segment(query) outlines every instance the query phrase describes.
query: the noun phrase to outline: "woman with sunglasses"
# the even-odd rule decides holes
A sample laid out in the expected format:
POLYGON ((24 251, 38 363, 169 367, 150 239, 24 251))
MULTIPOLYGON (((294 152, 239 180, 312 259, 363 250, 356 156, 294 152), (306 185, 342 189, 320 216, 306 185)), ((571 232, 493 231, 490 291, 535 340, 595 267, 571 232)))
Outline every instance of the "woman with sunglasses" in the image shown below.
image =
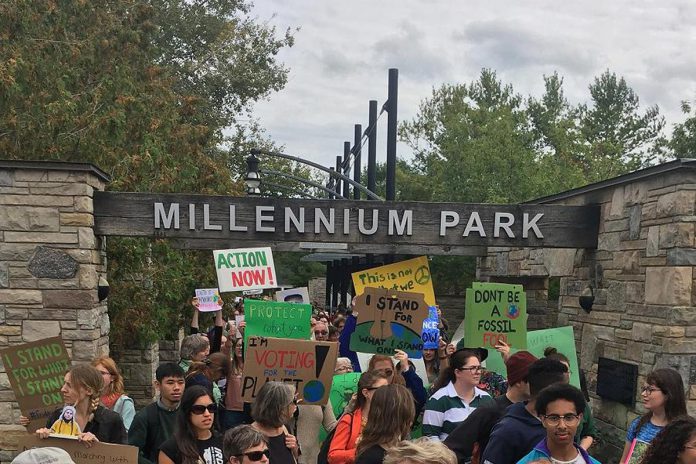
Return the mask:
POLYGON ((225 463, 234 464, 247 464, 258 463, 265 464, 269 462, 269 457, 270 453, 267 444, 265 436, 250 425, 239 425, 227 431, 224 436, 223 441, 223 451, 225 458, 225 463))
POLYGON ((252 406, 253 427, 265 436, 268 444, 270 461, 274 464, 296 464, 299 453, 299 447, 296 437, 289 432, 285 425, 290 422, 297 408, 296 392, 293 386, 285 383, 272 381, 264 384, 259 391, 252 406))
POLYGON ((621 464, 629 462, 633 464, 637 459, 631 459, 632 455, 640 455, 656 436, 660 432, 672 421, 681 416, 687 415, 686 402, 683 382, 679 372, 670 368, 661 368, 649 373, 646 379, 646 384, 641 391, 643 403, 646 413, 632 422, 628 430, 624 450, 620 462, 621 464))
POLYGON ((207 389, 199 385, 185 388, 176 418, 174 435, 161 445, 157 464, 223 464, 222 437, 215 432, 214 424, 218 407, 207 389))
POLYGON ((372 398, 376 390, 387 385, 388 381, 383 373, 379 371, 372 370, 362 374, 359 379, 355 402, 347 407, 348 411, 340 418, 329 446, 328 457, 329 464, 351 464, 355 462, 356 445, 363 429, 367 422, 372 398))
POLYGON ((478 407, 494 401, 490 395, 477 387, 480 381, 482 370, 481 361, 477 352, 465 349, 457 351, 450 357, 449 366, 441 371, 440 375, 432 387, 435 392, 426 404, 423 420, 423 435, 438 439, 442 441, 478 407))
POLYGON ((397 362, 396 367, 391 357, 383 355, 374 355, 370 360, 368 370, 376 370, 382 372, 386 377, 390 384, 397 384, 406 386, 410 391, 415 401, 416 413, 417 417, 422 410, 427 399, 427 394, 421 378, 416 372, 415 366, 409 361, 407 353, 401 350, 396 350, 394 358, 397 362))

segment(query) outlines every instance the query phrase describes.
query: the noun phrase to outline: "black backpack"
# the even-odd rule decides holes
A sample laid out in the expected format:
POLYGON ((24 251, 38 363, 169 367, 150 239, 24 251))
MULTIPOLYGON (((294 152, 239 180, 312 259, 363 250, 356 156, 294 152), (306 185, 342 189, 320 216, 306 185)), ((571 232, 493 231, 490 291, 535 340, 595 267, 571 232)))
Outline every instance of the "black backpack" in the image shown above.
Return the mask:
MULTIPOLYGON (((317 464, 328 464, 328 454, 330 449, 331 443, 333 439, 337 428, 338 422, 337 422, 336 426, 329 432, 327 436, 324 440, 320 449, 317 459, 317 464)), ((350 417, 350 422, 349 429, 352 434, 353 418, 353 413, 347 413, 350 417)), ((350 433, 349 435, 349 441, 350 439, 350 433)), ((342 417, 338 419, 340 420, 342 417)))

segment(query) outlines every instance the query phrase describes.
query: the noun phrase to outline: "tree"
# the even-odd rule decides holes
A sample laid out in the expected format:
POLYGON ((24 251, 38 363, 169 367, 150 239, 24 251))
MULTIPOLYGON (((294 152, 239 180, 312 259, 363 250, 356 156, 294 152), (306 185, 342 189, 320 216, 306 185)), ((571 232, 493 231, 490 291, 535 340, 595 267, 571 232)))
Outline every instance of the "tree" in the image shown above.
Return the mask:
POLYGON ((682 122, 674 125, 672 136, 667 147, 671 150, 671 155, 680 158, 696 158, 696 110, 689 101, 683 101, 681 106, 682 112, 686 115, 686 119, 682 122))
POLYGON ((619 78, 616 74, 607 70, 593 81, 589 87, 591 98, 591 106, 583 105, 579 106, 582 136, 586 143, 584 154, 584 171, 587 181, 592 182, 620 175, 650 165, 657 157, 657 148, 665 122, 656 105, 647 108, 642 115, 639 110, 639 97, 628 85, 623 77, 619 78))
MULTIPOLYGON (((161 0, 67 0, 38 2, 21 1, 0 3, 0 120, 0 151, 9 159, 50 159, 96 163, 112 176, 111 190, 224 194, 243 193, 243 185, 235 180, 227 151, 221 145, 225 126, 237 121, 237 115, 249 116, 251 103, 286 84, 287 70, 275 60, 279 50, 293 43, 289 32, 277 39, 275 29, 249 18, 249 4, 243 1, 161 0)), ((172 322, 179 320, 196 285, 215 282, 209 252, 175 250, 171 243, 153 240, 119 238, 108 240, 109 278, 112 290, 109 307, 112 324, 112 340, 153 341, 176 328, 172 322)))

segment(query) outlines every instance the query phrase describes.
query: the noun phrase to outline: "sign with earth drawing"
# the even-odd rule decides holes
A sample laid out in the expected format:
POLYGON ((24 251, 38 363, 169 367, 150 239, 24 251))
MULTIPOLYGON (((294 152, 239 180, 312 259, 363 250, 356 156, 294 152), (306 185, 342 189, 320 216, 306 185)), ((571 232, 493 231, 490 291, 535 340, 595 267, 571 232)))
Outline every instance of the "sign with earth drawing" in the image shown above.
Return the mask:
POLYGON ((477 346, 491 348, 501 341, 506 343, 516 350, 527 348, 527 323, 526 296, 521 285, 494 283, 474 283, 471 289, 467 289, 466 295, 465 324, 465 335, 468 346, 477 346))
POLYGON ((350 340, 350 349, 357 352, 393 355, 397 349, 406 352, 410 358, 421 358, 424 344, 421 336, 423 329, 423 322, 429 315, 429 309, 421 293, 404 292, 378 288, 365 288, 362 294, 357 297, 354 310, 357 314, 357 326, 350 340))

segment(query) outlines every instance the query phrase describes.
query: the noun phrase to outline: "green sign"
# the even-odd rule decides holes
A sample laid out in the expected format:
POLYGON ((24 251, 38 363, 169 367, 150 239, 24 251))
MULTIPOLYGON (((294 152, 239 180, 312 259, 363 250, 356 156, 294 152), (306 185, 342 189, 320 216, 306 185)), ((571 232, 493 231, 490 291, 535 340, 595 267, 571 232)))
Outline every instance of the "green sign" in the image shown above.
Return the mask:
POLYGON ((527 319, 526 302, 526 296, 521 285, 517 285, 494 283, 474 283, 472 288, 466 291, 465 328, 467 346, 476 346, 492 348, 501 340, 516 349, 525 349, 527 343, 526 334, 527 319))
POLYGON ((311 321, 312 307, 308 304, 304 304, 246 299, 244 301, 246 327, 244 332, 245 342, 251 336, 298 339, 303 340, 309 340, 311 336, 311 321))
MULTIPOLYGON (((564 355, 569 359, 570 363, 571 376, 570 383, 578 388, 580 387, 579 372, 573 328, 571 325, 564 327, 531 331, 527 333, 527 346, 526 350, 539 358, 544 357, 544 350, 549 347, 555 347, 559 353, 564 355)), ((486 369, 494 371, 504 376, 508 375, 500 353, 493 349, 489 349, 489 355, 486 361, 486 369)), ((515 349, 510 353, 520 350, 515 349)))

